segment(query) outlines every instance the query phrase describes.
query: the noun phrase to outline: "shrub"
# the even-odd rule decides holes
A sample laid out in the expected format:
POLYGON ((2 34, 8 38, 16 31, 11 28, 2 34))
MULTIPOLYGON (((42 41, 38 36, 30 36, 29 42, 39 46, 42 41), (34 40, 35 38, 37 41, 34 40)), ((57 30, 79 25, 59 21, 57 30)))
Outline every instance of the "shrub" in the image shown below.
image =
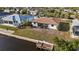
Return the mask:
POLYGON ((60 22, 58 26, 58 30, 61 31, 69 31, 70 27, 69 23, 61 22, 60 22))
POLYGON ((77 49, 79 45, 79 41, 77 40, 70 41, 66 41, 63 39, 57 38, 57 37, 53 40, 55 45, 54 48, 55 51, 72 51, 77 50, 77 49))
POLYGON ((26 26, 29 26, 29 23, 31 22, 29 22, 25 20, 26 21, 22 21, 22 23, 17 27, 21 29, 28 27, 26 26))
POLYGON ((27 14, 27 9, 22 9, 21 14, 27 14))

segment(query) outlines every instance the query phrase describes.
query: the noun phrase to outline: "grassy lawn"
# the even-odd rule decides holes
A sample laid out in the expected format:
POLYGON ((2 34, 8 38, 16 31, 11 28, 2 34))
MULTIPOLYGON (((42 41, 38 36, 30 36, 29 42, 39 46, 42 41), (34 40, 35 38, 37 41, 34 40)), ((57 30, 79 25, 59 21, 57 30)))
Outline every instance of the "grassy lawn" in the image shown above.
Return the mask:
POLYGON ((42 40, 44 40, 48 42, 52 42, 51 43, 53 42, 53 38, 56 36, 52 35, 46 34, 46 32, 43 32, 35 31, 27 27, 28 28, 22 29, 20 29, 16 30, 14 34, 16 35, 20 35, 21 36, 30 38, 40 40, 44 41, 42 40))
POLYGON ((8 30, 15 30, 13 31, 17 30, 17 28, 9 26, 1 25, 0 24, 0 28, 8 30))
POLYGON ((58 32, 54 30, 51 31, 53 32, 49 31, 51 34, 47 33, 45 30, 41 31, 40 30, 36 31, 38 30, 34 30, 31 28, 27 27, 23 29, 16 29, 18 28, 8 26, 0 25, 0 28, 10 30, 12 30, 16 32, 14 33, 13 34, 21 36, 30 38, 40 40, 44 41, 42 40, 53 43, 53 39, 57 36, 57 37, 61 38, 65 37, 63 38, 68 39, 69 37, 69 33, 65 33, 61 32, 58 31, 58 32), (53 33, 53 34, 52 35, 52 33, 53 33))
MULTIPOLYGON (((68 33, 63 33, 59 34, 54 32, 57 32, 52 30, 54 34, 48 34, 45 30, 43 31, 36 31, 28 27, 24 29, 20 29, 16 30, 14 34, 17 35, 30 38, 40 40, 44 41, 42 40, 53 43, 53 39, 56 37, 62 38, 66 38, 66 39, 69 38, 69 35, 68 33), (68 37, 67 37, 67 36, 68 36, 68 37)), ((50 32, 50 31, 49 30, 49 32, 50 32)), ((60 32, 59 31, 59 33, 60 33, 60 32)))
POLYGON ((69 36, 70 33, 69 32, 61 32, 61 31, 57 31, 57 30, 46 30, 45 28, 43 31, 42 29, 30 28, 30 27, 27 27, 23 29, 18 29, 13 27, 3 26, 1 24, 0 28, 7 29, 8 28, 9 30, 14 30, 16 32, 12 34, 19 35, 19 36, 28 37, 28 38, 36 39, 36 40, 42 40, 42 41, 46 41, 51 43, 54 43, 55 44, 54 49, 55 51, 73 51, 76 50, 76 48, 78 48, 79 45, 79 40, 74 40, 73 38, 72 40, 69 37, 71 37, 69 36), (56 37, 58 37, 56 38, 56 37), (57 39, 57 38, 59 38, 57 39), (41 30, 42 30, 42 31, 41 30), (50 33, 50 34, 49 33, 50 33), (62 39, 63 38, 63 39, 62 39))
POLYGON ((12 30, 16 32, 13 34, 17 35, 30 38, 40 40, 44 40, 52 43, 53 39, 54 36, 52 35, 47 34, 44 32, 35 31, 29 28, 29 27, 22 29, 20 29, 13 27, 2 25, 0 25, 0 27, 1 29, 12 30))

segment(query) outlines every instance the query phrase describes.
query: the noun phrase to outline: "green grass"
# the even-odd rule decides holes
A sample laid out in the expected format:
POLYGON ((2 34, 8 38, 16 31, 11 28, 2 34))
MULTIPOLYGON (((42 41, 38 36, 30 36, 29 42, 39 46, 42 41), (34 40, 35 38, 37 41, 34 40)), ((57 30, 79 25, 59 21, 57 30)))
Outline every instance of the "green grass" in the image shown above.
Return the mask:
POLYGON ((44 41, 42 40, 53 43, 53 40, 56 36, 61 38, 63 37, 58 34, 58 35, 47 34, 46 31, 41 31, 43 32, 37 31, 36 31, 28 27, 24 28, 25 29, 20 29, 13 27, 8 26, 0 25, 0 28, 8 30, 12 30, 15 31, 13 34, 21 36, 30 38, 38 40, 40 40, 44 41))
POLYGON ((54 36, 52 35, 50 35, 45 32, 43 32, 35 31, 27 27, 28 28, 22 29, 20 29, 16 30, 14 34, 17 35, 30 38, 40 40, 44 41, 42 40, 49 42, 51 42, 52 44, 54 36))
POLYGON ((17 30, 17 28, 9 26, 1 25, 0 24, 0 28, 8 30, 15 30, 13 31, 17 30))
POLYGON ((52 35, 47 34, 46 32, 42 32, 36 31, 33 30, 28 27, 23 29, 20 29, 13 27, 2 25, 0 25, 0 27, 1 29, 12 30, 16 32, 14 33, 13 34, 21 36, 30 38, 40 40, 44 41, 42 40, 49 42, 51 42, 52 44, 54 36, 52 35))
POLYGON ((55 35, 52 35, 48 34, 44 31, 40 32, 41 31, 36 31, 28 27, 27 27, 23 29, 18 29, 14 27, 12 27, 0 25, 0 28, 7 29, 8 27, 8 30, 14 30, 16 32, 14 33, 13 34, 25 37, 32 38, 33 39, 45 41, 56 44, 54 48, 55 51, 71 51, 75 49, 79 46, 79 40, 73 40, 67 41, 69 40, 63 40, 61 36, 56 36, 59 38, 57 39, 55 35), (59 39, 60 39, 60 40, 59 41, 59 39))

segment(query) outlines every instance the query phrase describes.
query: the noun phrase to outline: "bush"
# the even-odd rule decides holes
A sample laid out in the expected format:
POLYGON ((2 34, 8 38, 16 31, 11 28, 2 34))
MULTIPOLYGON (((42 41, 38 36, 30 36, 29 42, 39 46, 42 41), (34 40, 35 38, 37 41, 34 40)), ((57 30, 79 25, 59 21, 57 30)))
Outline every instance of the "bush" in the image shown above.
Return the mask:
POLYGON ((27 9, 22 9, 21 14, 27 14, 27 9))
POLYGON ((26 28, 27 25, 28 27, 30 22, 26 21, 24 21, 17 27, 21 29, 26 28))
POLYGON ((54 40, 53 40, 55 45, 54 48, 55 51, 72 51, 77 50, 77 49, 79 45, 79 41, 78 40, 68 41, 63 40, 65 39, 60 39, 56 37, 54 40))
POLYGON ((28 21, 24 21, 22 24, 25 26, 28 26, 29 24, 29 22, 28 21))
POLYGON ((60 22, 58 26, 58 30, 61 31, 69 31, 70 27, 69 23, 61 22, 60 22))

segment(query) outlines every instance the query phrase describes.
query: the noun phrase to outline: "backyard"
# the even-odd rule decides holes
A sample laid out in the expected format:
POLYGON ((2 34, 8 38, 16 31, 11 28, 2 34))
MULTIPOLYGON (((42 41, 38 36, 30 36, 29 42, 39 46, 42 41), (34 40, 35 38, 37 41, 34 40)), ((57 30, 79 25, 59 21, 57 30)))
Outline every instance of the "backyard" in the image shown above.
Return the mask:
POLYGON ((70 37, 69 32, 63 32, 55 30, 44 29, 36 28, 27 27, 24 29, 20 29, 16 30, 14 34, 17 35, 24 36, 22 37, 27 37, 39 40, 50 42, 52 43, 54 38, 57 37, 59 37, 65 39, 69 39, 70 37))
POLYGON ((43 41, 46 41, 54 44, 54 51, 73 51, 77 49, 79 45, 79 40, 75 40, 70 38, 70 36, 69 32, 64 32, 56 30, 43 29, 39 28, 35 28, 27 27, 23 29, 20 29, 12 27, 0 25, 0 28, 7 29, 8 27, 8 30, 12 30, 15 31, 13 34, 21 36, 30 38, 43 41))
POLYGON ((0 25, 0 28, 8 30, 11 30, 16 31, 12 34, 19 35, 25 37, 31 38, 39 40, 43 40, 42 41, 44 40, 48 42, 51 42, 52 43, 54 38, 57 37, 69 40, 70 38, 70 33, 68 32, 64 32, 56 30, 45 29, 37 28, 33 28, 29 27, 29 26, 23 29, 20 29, 13 27, 8 26, 0 25))

